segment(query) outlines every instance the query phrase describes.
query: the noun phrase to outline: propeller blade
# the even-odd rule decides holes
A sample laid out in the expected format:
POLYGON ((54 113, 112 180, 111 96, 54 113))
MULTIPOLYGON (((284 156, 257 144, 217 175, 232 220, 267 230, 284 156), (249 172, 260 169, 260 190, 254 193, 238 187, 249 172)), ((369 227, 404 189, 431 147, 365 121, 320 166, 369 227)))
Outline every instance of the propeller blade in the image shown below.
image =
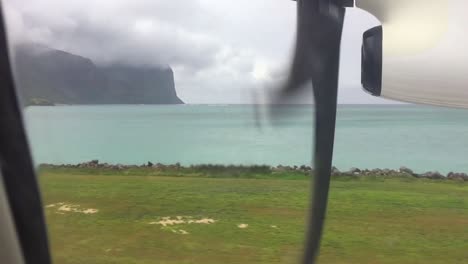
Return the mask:
POLYGON ((468 0, 444 0, 438 1, 416 0, 356 0, 356 6, 363 9, 372 14, 382 22, 381 27, 371 29, 364 34, 362 60, 363 64, 362 73, 362 81, 364 89, 374 95, 401 101, 443 106, 468 108, 468 53, 465 49, 468 45, 468 17, 465 12, 468 8, 468 0))
POLYGON ((290 96, 305 91, 307 83, 312 82, 315 105, 315 121, 314 172, 309 223, 304 252, 303 263, 313 263, 318 255, 323 226, 325 218, 330 180, 332 161, 335 125, 337 101, 337 93, 339 69, 339 57, 341 40, 345 11, 345 6, 352 6, 352 1, 324 0, 297 0, 297 28, 296 45, 290 72, 286 83, 279 92, 274 100, 275 104, 285 102, 290 96))

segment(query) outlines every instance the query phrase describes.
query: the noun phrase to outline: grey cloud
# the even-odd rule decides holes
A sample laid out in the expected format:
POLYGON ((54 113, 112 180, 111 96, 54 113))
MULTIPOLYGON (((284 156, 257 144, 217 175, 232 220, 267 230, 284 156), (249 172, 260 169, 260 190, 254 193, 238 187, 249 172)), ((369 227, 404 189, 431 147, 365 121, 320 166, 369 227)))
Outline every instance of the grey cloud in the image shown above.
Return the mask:
MULTIPOLYGON (((155 4, 150 1, 137 1, 141 6, 129 5, 135 8, 126 8, 128 4, 124 4, 112 11, 105 9, 105 5, 97 5, 96 10, 92 4, 86 9, 70 9, 55 3, 54 8, 63 9, 63 13, 59 14, 44 12, 37 12, 34 4, 20 11, 22 23, 24 28, 22 34, 28 37, 19 40, 38 42, 56 48, 62 49, 82 55, 87 56, 100 63, 124 62, 134 64, 160 64, 183 65, 187 68, 196 69, 208 67, 214 63, 216 54, 222 48, 222 43, 214 38, 203 34, 188 30, 181 25, 165 21, 164 15, 160 16, 158 11, 165 15, 168 10, 155 8, 155 4), (148 28, 138 29, 138 23, 148 23, 141 26, 148 28), (147 10, 156 10, 150 18, 147 10), (99 16, 99 7, 103 7, 99 16)), ((44 3, 51 1, 35 1, 44 3)), ((179 11, 184 9, 172 8, 179 11)), ((21 8, 17 4, 15 8, 21 8)), ((177 12, 173 12, 177 18, 177 12)))

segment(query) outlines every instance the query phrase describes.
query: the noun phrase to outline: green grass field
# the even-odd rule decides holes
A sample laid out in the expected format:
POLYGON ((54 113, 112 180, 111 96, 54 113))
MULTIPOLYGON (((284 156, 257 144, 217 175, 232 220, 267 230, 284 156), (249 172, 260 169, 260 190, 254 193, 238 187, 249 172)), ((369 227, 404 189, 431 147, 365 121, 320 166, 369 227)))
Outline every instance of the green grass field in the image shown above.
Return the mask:
MULTIPOLYGON (((233 175, 184 171, 180 172, 157 172, 141 169, 118 171, 95 169, 43 169, 40 174, 40 180, 54 259, 56 263, 205 263, 298 263, 301 255, 310 185, 306 175, 298 173, 265 173, 260 170, 241 172, 233 175), (170 217, 174 220, 180 215, 183 222, 213 219, 214 223, 181 223, 173 225, 149 224, 170 217), (95 213, 85 210, 90 208, 99 210, 95 213)), ((337 177, 332 180, 328 214, 319 263, 468 263, 468 183, 444 180, 430 180, 400 177, 391 178, 377 177, 337 177)))

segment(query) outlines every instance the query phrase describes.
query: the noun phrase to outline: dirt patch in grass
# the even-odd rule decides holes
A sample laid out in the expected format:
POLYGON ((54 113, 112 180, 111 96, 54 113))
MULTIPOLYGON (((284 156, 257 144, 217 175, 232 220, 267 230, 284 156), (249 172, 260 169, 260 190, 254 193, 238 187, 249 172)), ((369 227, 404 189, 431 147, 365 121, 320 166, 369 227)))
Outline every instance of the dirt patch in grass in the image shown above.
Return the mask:
POLYGON ((151 222, 148 224, 155 224, 162 225, 163 227, 175 225, 188 224, 212 224, 218 221, 210 218, 206 218, 194 219, 190 216, 176 216, 175 218, 169 217, 163 217, 158 221, 151 222))
POLYGON ((94 214, 98 212, 100 210, 93 208, 82 209, 80 205, 72 204, 67 204, 63 202, 61 202, 59 203, 46 205, 45 207, 48 208, 57 208, 56 211, 56 212, 60 214, 64 214, 66 212, 80 213, 87 214, 94 214))

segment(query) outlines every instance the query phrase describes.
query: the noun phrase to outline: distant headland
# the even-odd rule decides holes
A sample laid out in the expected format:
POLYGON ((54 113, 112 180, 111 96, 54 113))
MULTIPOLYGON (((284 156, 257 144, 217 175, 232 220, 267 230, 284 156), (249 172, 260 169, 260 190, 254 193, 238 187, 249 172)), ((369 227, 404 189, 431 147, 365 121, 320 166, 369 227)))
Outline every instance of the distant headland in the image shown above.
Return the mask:
POLYGON ((33 105, 102 104, 183 104, 182 100, 176 94, 173 70, 168 66, 139 66, 119 64, 97 65, 90 59, 78 55, 44 46, 33 44, 22 44, 14 47, 13 57, 15 77, 19 93, 25 105, 33 105))

